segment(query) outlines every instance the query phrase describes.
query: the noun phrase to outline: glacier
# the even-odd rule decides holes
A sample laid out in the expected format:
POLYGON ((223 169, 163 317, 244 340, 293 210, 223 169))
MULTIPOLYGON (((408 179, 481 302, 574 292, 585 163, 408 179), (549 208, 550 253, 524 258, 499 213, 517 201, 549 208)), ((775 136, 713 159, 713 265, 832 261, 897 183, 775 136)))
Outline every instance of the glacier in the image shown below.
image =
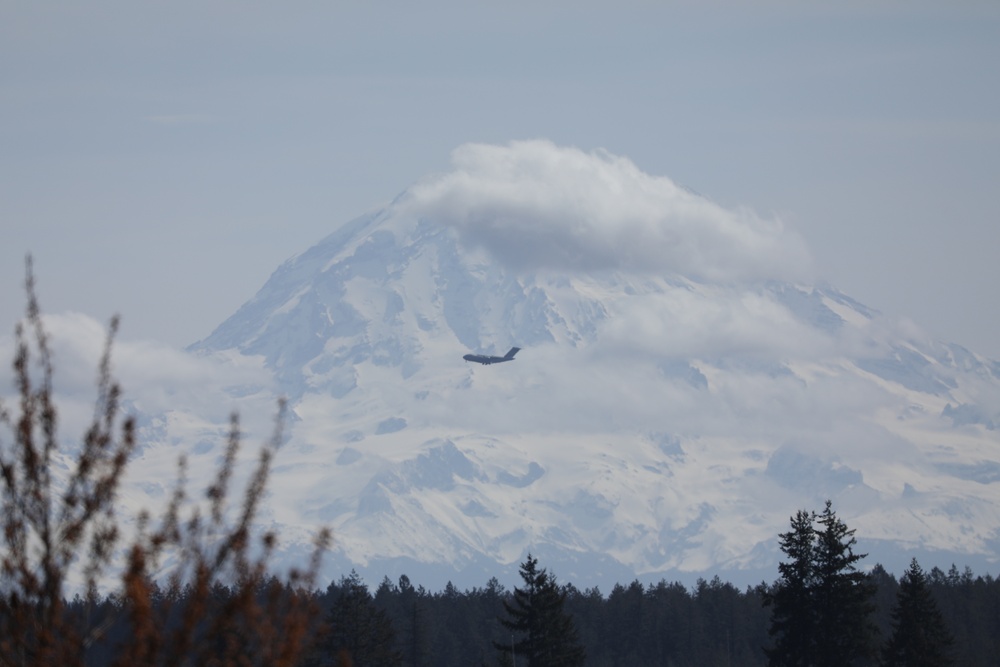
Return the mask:
MULTIPOLYGON (((281 394, 289 399, 291 418, 273 470, 262 526, 280 528, 283 559, 301 561, 318 526, 331 526, 335 540, 323 574, 332 580, 354 568, 371 582, 404 574, 429 588, 482 586, 492 575, 510 583, 528 551, 563 581, 610 590, 615 582, 719 576, 744 585, 776 577, 777 537, 797 509, 820 509, 827 498, 857 535, 858 549, 898 574, 914 555, 926 566, 955 564, 994 569, 1000 556, 1000 364, 956 345, 933 340, 909 323, 893 320, 801 272, 798 241, 768 222, 728 212, 662 178, 646 177, 624 159, 529 142, 460 155, 454 172, 418 184, 386 205, 349 222, 276 269, 258 293, 189 352, 259 366, 274 382, 228 387, 228 399, 254 413, 281 394), (513 363, 484 367, 461 360, 468 351, 500 355, 514 344, 524 349, 513 363), (531 170, 485 164, 498 154, 531 170), (652 223, 632 223, 643 211, 656 211, 652 223), (628 195, 632 199, 621 215, 614 202, 628 195), (702 258, 704 270, 692 271, 690 255, 702 258), (579 162, 566 178, 566 160, 579 162)), ((208 461, 221 423, 190 408, 153 414, 142 422, 143 454, 135 473, 135 494, 152 493, 162 466, 183 444, 208 461)))

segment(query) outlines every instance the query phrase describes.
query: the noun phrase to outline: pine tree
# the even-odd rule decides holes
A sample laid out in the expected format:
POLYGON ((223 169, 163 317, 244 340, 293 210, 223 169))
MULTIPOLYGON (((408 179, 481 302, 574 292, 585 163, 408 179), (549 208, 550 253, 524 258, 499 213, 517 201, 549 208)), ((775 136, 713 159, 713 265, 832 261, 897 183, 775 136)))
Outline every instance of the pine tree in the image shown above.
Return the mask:
POLYGON ((769 634, 775 639, 775 646, 765 650, 771 667, 805 667, 814 664, 815 649, 814 640, 817 630, 813 596, 815 586, 813 565, 815 548, 814 514, 800 509, 791 519, 791 531, 779 535, 779 543, 782 550, 790 559, 778 565, 780 577, 765 596, 765 605, 773 607, 769 634))
POLYGON ((408 576, 402 573, 398 580, 398 585, 389 587, 392 594, 381 600, 379 593, 387 588, 385 580, 374 597, 376 605, 385 610, 397 631, 397 637, 403 664, 407 667, 421 667, 432 663, 429 642, 429 621, 422 586, 419 592, 412 584, 408 576))
POLYGON ((528 667, 574 667, 584 664, 585 653, 579 641, 572 617, 564 612, 565 592, 559 588, 554 577, 544 569, 537 569, 538 561, 528 554, 526 561, 521 564, 520 571, 525 587, 514 589, 512 604, 504 600, 503 607, 510 618, 499 620, 505 629, 511 632, 511 642, 493 642, 502 662, 508 660, 511 652, 526 659, 528 667), (520 636, 518 640, 514 639, 515 635, 520 636))
POLYGON ((779 565, 780 578, 764 601, 773 607, 770 634, 776 638, 774 647, 766 650, 771 667, 841 667, 854 664, 872 654, 877 631, 872 622, 874 588, 865 574, 857 570, 856 565, 866 554, 854 554, 855 535, 832 509, 832 503, 828 500, 821 515, 799 511, 792 519, 792 530, 779 536, 782 551, 791 558, 779 565), (814 522, 822 526, 818 531, 814 526, 814 522))
POLYGON ((377 667, 395 667, 402 664, 401 654, 396 650, 395 631, 387 615, 376 607, 372 596, 358 574, 352 570, 350 576, 341 578, 333 605, 328 615, 328 630, 320 642, 320 657, 317 664, 350 664, 377 667))
POLYGON ((909 569, 900 580, 896 603, 892 613, 892 634, 883 651, 883 664, 887 667, 941 667, 952 664, 948 652, 953 640, 942 615, 929 589, 926 578, 916 559, 912 559, 909 569))
POLYGON ((816 585, 815 603, 817 608, 818 630, 816 641, 818 650, 817 664, 821 666, 838 667, 852 664, 873 654, 877 631, 871 619, 874 609, 873 599, 875 591, 866 574, 857 570, 856 564, 868 554, 855 554, 853 548, 856 543, 853 533, 832 509, 832 504, 828 499, 823 512, 816 518, 822 529, 818 531, 815 555, 816 585))

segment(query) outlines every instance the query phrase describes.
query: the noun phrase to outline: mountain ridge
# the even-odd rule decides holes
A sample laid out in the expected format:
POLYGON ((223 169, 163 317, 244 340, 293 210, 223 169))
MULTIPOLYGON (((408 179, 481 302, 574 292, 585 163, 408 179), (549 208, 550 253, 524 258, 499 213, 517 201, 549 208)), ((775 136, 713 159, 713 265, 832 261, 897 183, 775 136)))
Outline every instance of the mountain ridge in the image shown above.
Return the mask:
MULTIPOLYGON (((608 587, 614 580, 728 574, 731 579, 771 578, 779 555, 775 538, 797 508, 819 508, 827 497, 890 569, 901 571, 913 553, 994 567, 1000 543, 1000 441, 994 426, 1000 414, 1000 365, 956 345, 932 341, 907 323, 892 321, 827 285, 772 276, 756 256, 738 259, 739 269, 707 268, 698 279, 659 267, 650 251, 633 271, 589 242, 591 231, 622 253, 634 235, 653 247, 692 225, 669 226, 681 214, 709 218, 712 234, 759 235, 746 252, 799 253, 778 227, 741 215, 715 222, 725 212, 663 179, 646 177, 614 156, 587 156, 546 145, 511 144, 504 154, 516 162, 554 151, 602 174, 594 192, 613 175, 631 190, 664 189, 651 202, 674 207, 651 230, 631 219, 580 223, 581 205, 565 221, 556 215, 564 194, 554 174, 554 202, 534 203, 545 179, 523 203, 506 204, 516 190, 468 182, 521 176, 494 165, 416 185, 385 207, 355 219, 279 267, 256 295, 190 351, 260 359, 290 402, 294 417, 272 481, 272 520, 289 532, 293 554, 307 524, 329 523, 337 536, 329 568, 403 574, 432 583, 482 584, 487 572, 511 574, 527 551, 546 559, 565 582, 608 587), (513 345, 524 348, 513 364, 484 368, 462 362, 464 352, 501 353, 513 345), (517 245, 535 242, 563 249, 549 263, 537 247, 516 260, 517 245), (511 231, 496 247, 498 229, 511 231)), ((735 242, 697 230, 697 255, 729 263, 735 242)))

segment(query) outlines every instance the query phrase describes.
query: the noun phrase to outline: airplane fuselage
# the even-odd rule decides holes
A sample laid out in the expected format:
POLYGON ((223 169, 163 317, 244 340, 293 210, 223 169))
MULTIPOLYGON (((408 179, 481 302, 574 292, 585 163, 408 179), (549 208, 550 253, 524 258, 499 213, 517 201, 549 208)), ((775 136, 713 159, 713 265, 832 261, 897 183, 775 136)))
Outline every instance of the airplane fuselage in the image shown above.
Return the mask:
POLYGON ((467 354, 463 356, 463 360, 487 365, 515 360, 514 357, 520 348, 514 347, 509 350, 505 356, 482 355, 474 354, 467 354))

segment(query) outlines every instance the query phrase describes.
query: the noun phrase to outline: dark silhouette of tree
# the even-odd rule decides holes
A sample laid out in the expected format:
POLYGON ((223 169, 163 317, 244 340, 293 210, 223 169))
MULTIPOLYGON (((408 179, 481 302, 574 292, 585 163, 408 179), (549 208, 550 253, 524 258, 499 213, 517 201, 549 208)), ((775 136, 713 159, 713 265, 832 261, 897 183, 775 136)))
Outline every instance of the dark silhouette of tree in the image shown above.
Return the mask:
POLYGON ((604 634, 606 641, 614 644, 623 662, 636 663, 642 662, 649 647, 643 640, 650 620, 646 604, 644 587, 637 579, 627 586, 616 584, 608 596, 606 603, 608 609, 606 622, 610 624, 610 632, 604 634))
POLYGON ((327 628, 318 643, 318 655, 313 665, 362 665, 366 667, 394 667, 402 665, 402 657, 396 649, 395 631, 387 614, 376 607, 373 597, 357 573, 353 569, 349 576, 341 578, 334 596, 333 604, 327 616, 327 628))
POLYGON ((880 563, 876 563, 867 574, 871 584, 875 589, 873 600, 876 609, 873 619, 878 631, 879 636, 888 637, 891 633, 891 615, 892 609, 895 604, 898 591, 898 583, 895 577, 884 568, 880 563))
POLYGON ((900 580, 896 604, 892 613, 892 632, 883 652, 883 664, 887 667, 944 667, 953 663, 948 652, 954 641, 942 615, 931 593, 925 576, 916 559, 913 559, 907 571, 900 580))
MULTIPOLYGON (((752 637, 764 637, 764 625, 752 623, 752 617, 746 613, 749 606, 748 601, 760 610, 760 602, 750 590, 742 594, 733 584, 723 582, 717 575, 710 582, 700 578, 695 587, 692 602, 696 626, 696 635, 701 638, 691 649, 697 663, 707 665, 749 665, 760 659, 760 651, 747 641, 752 637)), ((644 662, 652 662, 652 657, 644 662)))
POLYGON ((520 567, 520 574, 524 583, 524 588, 515 587, 512 602, 503 601, 503 607, 509 618, 500 620, 502 626, 512 634, 511 643, 493 642, 501 661, 507 661, 512 653, 525 659, 527 667, 572 667, 584 664, 585 653, 579 641, 572 617, 563 611, 566 593, 559 588, 554 577, 544 569, 537 569, 538 561, 529 554, 520 567))
POLYGON ((779 579, 765 596, 765 604, 772 607, 771 633, 774 643, 766 652, 771 667, 848 666, 872 655, 877 631, 872 622, 874 588, 865 574, 857 570, 856 565, 866 555, 854 553, 855 535, 832 509, 832 503, 827 501, 824 511, 818 515, 799 510, 791 520, 791 530, 778 536, 781 549, 790 559, 779 564, 779 579))
POLYGON ((822 667, 842 667, 855 664, 860 660, 874 655, 877 631, 872 621, 874 589, 866 574, 857 569, 856 564, 868 554, 854 554, 855 531, 848 528, 832 509, 832 503, 828 500, 823 511, 817 518, 819 525, 815 553, 815 603, 817 615, 817 633, 814 638, 817 648, 816 664, 822 667))
POLYGON ((264 446, 238 508, 229 508, 230 486, 241 438, 237 418, 233 417, 226 452, 203 502, 189 502, 185 495, 183 458, 172 498, 156 523, 145 513, 136 517, 137 531, 123 547, 116 499, 130 458, 137 445, 133 418, 122 418, 121 389, 110 373, 111 350, 118 319, 113 319, 99 367, 94 417, 78 448, 66 450, 61 446, 54 394, 52 356, 36 295, 30 257, 26 269, 27 314, 15 331, 14 377, 20 405, 12 412, 0 404, 0 505, 3 519, 0 540, 0 666, 85 665, 88 653, 111 639, 108 629, 119 626, 112 665, 234 664, 294 665, 300 656, 313 612, 310 595, 288 595, 289 587, 311 589, 329 533, 321 530, 307 571, 291 571, 285 585, 269 576, 266 565, 277 543, 274 534, 264 534, 255 548, 251 528, 264 493, 272 457, 281 439, 283 405, 271 440, 264 446), (113 605, 100 604, 97 584, 111 572, 121 573, 121 588, 113 605), (71 571, 83 573, 84 596, 71 612, 65 600, 67 578, 71 571), (158 583, 153 577, 170 554, 172 572, 158 583), (217 584, 226 581, 224 596, 217 584), (207 518, 199 505, 207 505, 207 518))
POLYGON ((653 608, 650 614, 653 620, 650 626, 651 636, 644 639, 644 643, 655 648, 650 663, 669 664, 668 662, 689 661, 698 641, 696 636, 701 634, 699 619, 701 614, 697 613, 697 603, 685 586, 677 582, 668 584, 664 579, 654 586, 647 587, 647 608, 653 608))
POLYGON ((405 574, 400 576, 398 587, 398 602, 397 606, 402 623, 405 664, 411 667, 421 667, 426 664, 430 664, 428 657, 427 621, 423 607, 422 595, 412 585, 409 578, 405 574))
MULTIPOLYGON (((767 583, 741 590, 715 577, 688 587, 678 582, 644 585, 636 581, 615 587, 608 596, 593 588, 582 591, 567 583, 557 587, 565 597, 564 612, 570 616, 586 655, 586 665, 596 667, 626 667, 650 665, 734 665, 760 667, 769 663, 762 647, 767 643, 772 608, 761 605, 762 598, 774 593, 777 588, 767 583), (627 624, 634 624, 635 633, 622 632, 627 624)), ((404 665, 415 664, 415 655, 426 665, 513 665, 510 646, 524 635, 505 630, 499 620, 509 618, 502 604, 516 605, 513 593, 492 580, 486 587, 460 591, 453 585, 432 594, 401 576, 397 587, 385 579, 374 594, 375 605, 388 611, 397 632, 404 665), (413 620, 414 601, 419 605, 420 650, 413 649, 409 630, 413 620)), ((1000 642, 1000 582, 989 575, 978 577, 954 568, 952 573, 939 571, 928 584, 949 628, 957 635, 953 651, 954 664, 971 667, 995 666, 1000 642)), ((899 584, 884 568, 875 566, 866 578, 878 589, 876 600, 886 619, 883 636, 890 637, 891 615, 899 584)), ((516 654, 516 666, 526 667, 526 655, 516 654)), ((878 656, 857 663, 874 666, 878 656)), ((823 527, 815 521, 805 523, 814 529, 823 527)))
POLYGON ((814 563, 815 549, 814 513, 799 510, 791 519, 791 530, 779 535, 780 548, 789 559, 778 564, 779 578, 765 596, 764 603, 772 608, 770 634, 774 641, 774 647, 765 650, 771 667, 806 667, 815 663, 815 649, 814 638, 817 631, 817 623, 813 598, 815 583, 814 563))

